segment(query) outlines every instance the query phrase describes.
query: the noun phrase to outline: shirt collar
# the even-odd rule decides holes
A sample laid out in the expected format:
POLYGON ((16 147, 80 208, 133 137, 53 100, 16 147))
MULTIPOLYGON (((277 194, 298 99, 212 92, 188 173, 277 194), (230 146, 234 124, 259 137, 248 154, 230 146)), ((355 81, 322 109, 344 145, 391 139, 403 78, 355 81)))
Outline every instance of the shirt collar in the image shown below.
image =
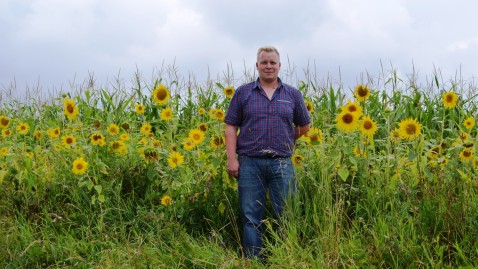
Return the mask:
MULTIPOLYGON (((254 86, 251 88, 256 89, 260 89, 259 78, 258 78, 253 82, 255 83, 251 86, 254 86)), ((280 78, 278 76, 277 80, 278 78, 278 84, 277 88, 281 88, 283 83, 282 82, 280 78)))

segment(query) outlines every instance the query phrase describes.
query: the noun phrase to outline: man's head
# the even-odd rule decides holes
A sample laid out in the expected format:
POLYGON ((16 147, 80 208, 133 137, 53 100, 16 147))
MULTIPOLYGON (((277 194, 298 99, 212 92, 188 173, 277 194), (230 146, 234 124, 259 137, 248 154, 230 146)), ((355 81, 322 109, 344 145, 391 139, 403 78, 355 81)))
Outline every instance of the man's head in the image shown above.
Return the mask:
POLYGON ((280 56, 278 50, 274 47, 269 46, 265 47, 258 48, 256 67, 259 73, 259 79, 267 83, 270 83, 276 81, 278 77, 279 72, 281 65, 280 60, 280 56))

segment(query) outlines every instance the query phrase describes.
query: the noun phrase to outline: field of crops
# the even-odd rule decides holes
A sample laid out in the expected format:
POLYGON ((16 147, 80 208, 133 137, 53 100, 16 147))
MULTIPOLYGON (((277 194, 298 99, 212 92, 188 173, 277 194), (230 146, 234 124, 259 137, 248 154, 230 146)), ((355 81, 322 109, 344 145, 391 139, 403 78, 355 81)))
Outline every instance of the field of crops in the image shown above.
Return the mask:
MULTIPOLYGON (((147 80, 136 74, 133 87, 126 88, 121 84, 102 87, 91 83, 59 94, 50 100, 2 101, 0 108, 0 267, 8 268, 263 268, 262 262, 244 260, 241 246, 241 224, 238 220, 236 181, 227 175, 223 120, 235 88, 254 76, 235 79, 229 76, 198 83, 165 75, 147 80)), ((300 194, 290 203, 283 228, 273 230, 275 220, 268 215, 266 226, 267 265, 273 268, 404 268, 478 267, 478 169, 476 116, 477 106, 477 89, 473 81, 445 80, 435 73, 426 84, 399 77, 395 71, 377 77, 370 77, 352 87, 308 77, 293 84, 303 93, 312 121, 310 134, 298 140, 293 157, 300 194)))

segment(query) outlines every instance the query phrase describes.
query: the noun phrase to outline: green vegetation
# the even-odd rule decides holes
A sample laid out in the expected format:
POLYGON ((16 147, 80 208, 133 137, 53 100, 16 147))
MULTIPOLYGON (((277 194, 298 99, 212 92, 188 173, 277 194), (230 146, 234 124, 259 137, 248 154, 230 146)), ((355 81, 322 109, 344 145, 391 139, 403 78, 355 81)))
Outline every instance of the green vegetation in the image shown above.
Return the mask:
MULTIPOLYGON (((0 267, 8 268, 264 268, 264 263, 244 260, 240 243, 242 225, 239 221, 235 180, 227 175, 222 122, 235 87, 252 77, 246 74, 241 82, 229 74, 225 78, 200 84, 180 79, 174 72, 147 81, 139 75, 134 76, 135 85, 127 89, 120 83, 110 87, 96 87, 94 83, 63 93, 46 102, 10 100, 0 106, 0 267)), ((321 82, 309 77, 296 83, 305 97, 312 120, 311 133, 298 140, 294 158, 300 194, 290 204, 284 225, 277 229, 276 220, 269 217, 264 223, 266 227, 267 265, 273 268, 427 268, 478 266, 478 172, 476 116, 476 87, 473 82, 455 81, 444 82, 437 74, 427 85, 417 85, 414 80, 404 81, 394 71, 363 82, 354 89, 344 89, 340 83, 321 82)))

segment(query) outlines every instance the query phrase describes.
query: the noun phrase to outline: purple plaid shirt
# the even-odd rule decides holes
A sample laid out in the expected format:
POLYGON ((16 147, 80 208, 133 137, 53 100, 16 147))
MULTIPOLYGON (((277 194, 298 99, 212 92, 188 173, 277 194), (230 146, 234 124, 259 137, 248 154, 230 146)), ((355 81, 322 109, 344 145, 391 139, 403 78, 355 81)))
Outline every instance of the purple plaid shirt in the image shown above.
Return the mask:
POLYGON ((310 117, 308 112, 301 92, 295 88, 283 83, 279 78, 279 84, 270 101, 265 92, 261 87, 258 80, 241 86, 236 91, 232 99, 224 121, 226 124, 238 126, 240 130, 238 137, 236 150, 237 154, 253 157, 288 157, 292 155, 294 144, 295 127, 305 125, 310 123, 310 117))

